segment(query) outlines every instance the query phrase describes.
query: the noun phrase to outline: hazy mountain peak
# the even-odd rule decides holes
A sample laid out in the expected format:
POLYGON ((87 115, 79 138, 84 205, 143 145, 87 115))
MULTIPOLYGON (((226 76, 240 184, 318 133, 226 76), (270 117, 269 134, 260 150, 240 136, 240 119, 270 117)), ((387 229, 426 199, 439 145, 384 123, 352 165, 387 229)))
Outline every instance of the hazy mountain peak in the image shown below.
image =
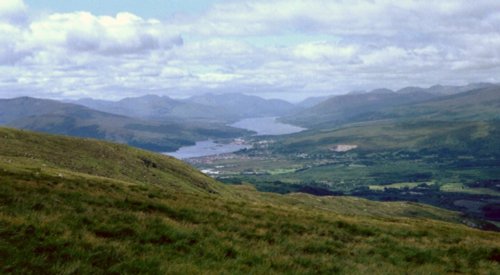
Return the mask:
POLYGON ((396 92, 401 94, 405 94, 417 92, 420 92, 424 90, 423 88, 414 86, 410 86, 397 90, 396 92))
POLYGON ((290 112, 295 109, 296 106, 284 100, 278 99, 266 99, 253 95, 248 95, 241 93, 227 93, 221 94, 207 93, 205 94, 199 95, 188 98, 185 102, 189 102, 213 107, 221 109, 232 115, 233 118, 257 117, 266 116, 280 116, 290 112))
POLYGON ((372 94, 391 94, 395 93, 395 92, 389 89, 384 88, 380 88, 378 89, 373 90, 369 93, 372 94))
POLYGON ((359 94, 363 94, 368 92, 364 90, 354 90, 347 93, 348 94, 354 95, 359 94))

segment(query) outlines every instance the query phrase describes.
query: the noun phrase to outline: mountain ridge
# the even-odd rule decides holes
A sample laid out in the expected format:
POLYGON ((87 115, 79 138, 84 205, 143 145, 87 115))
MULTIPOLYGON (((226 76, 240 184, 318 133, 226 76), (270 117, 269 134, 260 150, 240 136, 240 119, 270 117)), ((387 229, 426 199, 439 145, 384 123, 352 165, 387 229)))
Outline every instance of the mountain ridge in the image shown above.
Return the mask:
MULTIPOLYGON (((411 115, 422 115, 422 111, 417 110, 419 107, 426 110, 426 112, 446 112, 448 101, 455 99, 459 99, 476 90, 477 92, 471 96, 481 97, 477 93, 484 93, 486 97, 494 102, 499 99, 495 95, 491 96, 486 94, 500 89, 498 85, 486 83, 480 83, 478 84, 471 84, 464 86, 433 86, 427 89, 416 87, 406 87, 395 92, 387 89, 379 89, 366 93, 341 95, 332 97, 312 107, 281 118, 282 121, 305 127, 328 127, 357 122, 381 119, 394 119, 400 117, 404 117, 408 119, 415 118, 411 115), (436 106, 441 102, 444 106, 436 106), (436 90, 446 90, 442 91, 436 92, 436 90)), ((468 105, 465 98, 462 107, 468 105)), ((490 102, 482 102, 484 104, 493 104, 490 102)), ((441 116, 442 120, 446 116, 441 116)))
POLYGON ((215 123, 201 123, 175 120, 165 121, 151 121, 98 111, 76 104, 59 102, 59 101, 25 97, 10 99, 0 99, 0 124, 23 129, 28 129, 75 136, 104 139, 125 143, 139 147, 156 151, 174 151, 182 146, 193 144, 197 141, 212 138, 234 138, 247 134, 247 131, 215 123))
POLYGON ((294 109, 294 105, 283 100, 275 99, 264 99, 259 97, 236 93, 216 94, 209 93, 204 95, 195 96, 185 99, 173 99, 167 96, 149 95, 125 98, 118 101, 109 101, 86 99, 82 99, 71 102, 99 110, 124 115, 140 118, 153 119, 157 120, 178 118, 188 119, 215 120, 229 122, 233 122, 239 119, 260 116, 280 116, 294 109))

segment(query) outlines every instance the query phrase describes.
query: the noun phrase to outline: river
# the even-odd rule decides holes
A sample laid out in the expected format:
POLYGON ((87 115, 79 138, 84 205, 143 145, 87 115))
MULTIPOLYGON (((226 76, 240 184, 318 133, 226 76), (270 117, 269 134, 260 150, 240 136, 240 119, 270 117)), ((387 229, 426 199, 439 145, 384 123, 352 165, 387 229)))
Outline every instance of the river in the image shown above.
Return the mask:
MULTIPOLYGON (((174 152, 166 152, 165 154, 181 159, 184 159, 214 155, 229 153, 237 151, 249 147, 249 145, 238 143, 226 143, 228 144, 216 143, 210 140, 196 142, 195 145, 182 147, 174 152)), ((268 135, 279 135, 295 133, 305 130, 304 128, 278 122, 275 117, 262 117, 260 118, 252 118, 244 119, 230 125, 230 126, 249 130, 256 132, 255 136, 268 135)))

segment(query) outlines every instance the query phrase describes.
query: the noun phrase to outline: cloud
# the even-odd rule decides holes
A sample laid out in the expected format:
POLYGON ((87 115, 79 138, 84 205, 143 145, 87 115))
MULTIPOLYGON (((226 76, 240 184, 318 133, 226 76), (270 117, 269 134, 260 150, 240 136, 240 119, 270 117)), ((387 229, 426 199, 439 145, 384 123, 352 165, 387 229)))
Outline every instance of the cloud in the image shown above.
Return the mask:
POLYGON ((402 31, 412 31, 418 33, 442 33, 461 30, 471 32, 486 25, 495 28, 489 23, 498 22, 498 12, 500 5, 499 1, 479 0, 472 2, 465 0, 446 0, 435 2, 412 0, 397 1, 389 0, 356 0, 348 1, 334 0, 330 1, 320 0, 284 0, 268 1, 259 0, 255 1, 225 1, 214 6, 201 17, 196 20, 196 30, 191 30, 207 35, 247 35, 280 34, 290 31, 296 31, 327 34, 352 36, 361 35, 376 35, 389 36, 400 35, 402 31))
POLYGON ((204 74, 199 74, 198 77, 202 82, 212 83, 216 83, 227 82, 241 77, 241 75, 225 73, 202 73, 204 74))
POLYGON ((22 0, 2 0, 0 3, 0 22, 7 22, 12 23, 17 25, 25 22, 27 16, 26 14, 27 8, 22 0))
POLYGON ((25 51, 18 45, 18 40, 22 38, 22 31, 18 28, 12 25, 0 22, 0 64, 7 64, 11 65, 20 60, 30 53, 25 51))
POLYGON ((78 97, 85 96, 116 98, 151 93, 186 96, 206 91, 238 91, 266 95, 304 96, 320 93, 341 93, 353 90, 386 87, 395 89, 407 86, 426 86, 436 84, 462 84, 479 81, 500 82, 500 1, 477 0, 473 2, 462 0, 427 1, 413 0, 394 1, 386 0, 278 0, 274 1, 252 0, 222 0, 196 16, 179 14, 164 20, 140 17, 131 11, 99 16, 85 11, 43 14, 29 9, 21 0, 1 0, 0 8, 0 95, 17 92, 57 97, 78 97))
POLYGON ((185 77, 189 76, 189 72, 187 70, 175 67, 170 67, 166 66, 168 67, 163 67, 159 76, 164 78, 171 79, 181 79, 185 77))
POLYGON ((42 20, 31 23, 30 28, 30 43, 44 47, 48 49, 52 47, 61 47, 70 51, 81 52, 92 52, 104 54, 126 54, 159 49, 169 49, 177 45, 182 45, 183 41, 179 34, 166 32, 161 22, 156 20, 145 20, 130 13, 118 13, 115 17, 107 16, 95 16, 87 12, 74 12, 76 13, 57 14, 53 14, 42 20))
POLYGON ((329 43, 323 42, 310 42, 297 45, 293 50, 293 54, 298 57, 304 58, 308 60, 317 62, 324 60, 335 62, 348 61, 356 55, 357 51, 357 46, 348 46, 334 45, 329 43))
POLYGON ((388 47, 373 51, 361 56, 361 58, 364 64, 370 66, 376 65, 381 66, 389 66, 392 64, 400 62, 406 60, 408 57, 408 52, 404 49, 392 46, 388 47))

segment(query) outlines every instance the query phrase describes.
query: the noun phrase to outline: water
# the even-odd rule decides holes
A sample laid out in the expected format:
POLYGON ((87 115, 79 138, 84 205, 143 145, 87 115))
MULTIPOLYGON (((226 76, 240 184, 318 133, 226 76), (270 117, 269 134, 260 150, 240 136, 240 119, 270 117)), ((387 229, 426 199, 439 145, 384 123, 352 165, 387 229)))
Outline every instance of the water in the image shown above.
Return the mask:
MULTIPOLYGON (((174 152, 167 152, 166 154, 180 159, 184 159, 207 156, 229 153, 235 152, 245 148, 249 148, 249 145, 232 143, 224 144, 216 143, 210 139, 209 140, 196 142, 196 144, 191 146, 185 146, 174 152)), ((299 132, 306 129, 303 128, 283 123, 277 122, 275 117, 265 117, 261 118, 255 118, 243 119, 229 126, 255 131, 257 136, 260 135, 276 135, 289 134, 299 132)))
POLYGON ((251 130, 257 132, 256 136, 257 135, 278 135, 289 134, 299 132, 306 129, 300 127, 288 124, 281 123, 277 121, 275 117, 264 117, 262 118, 250 118, 241 120, 229 126, 251 130))
POLYGON ((174 152, 169 152, 165 154, 181 159, 185 159, 197 157, 207 156, 228 153, 235 152, 242 149, 250 147, 248 145, 236 144, 232 143, 226 144, 216 143, 210 139, 205 141, 200 141, 195 143, 197 144, 190 146, 185 146, 181 148, 174 152))

